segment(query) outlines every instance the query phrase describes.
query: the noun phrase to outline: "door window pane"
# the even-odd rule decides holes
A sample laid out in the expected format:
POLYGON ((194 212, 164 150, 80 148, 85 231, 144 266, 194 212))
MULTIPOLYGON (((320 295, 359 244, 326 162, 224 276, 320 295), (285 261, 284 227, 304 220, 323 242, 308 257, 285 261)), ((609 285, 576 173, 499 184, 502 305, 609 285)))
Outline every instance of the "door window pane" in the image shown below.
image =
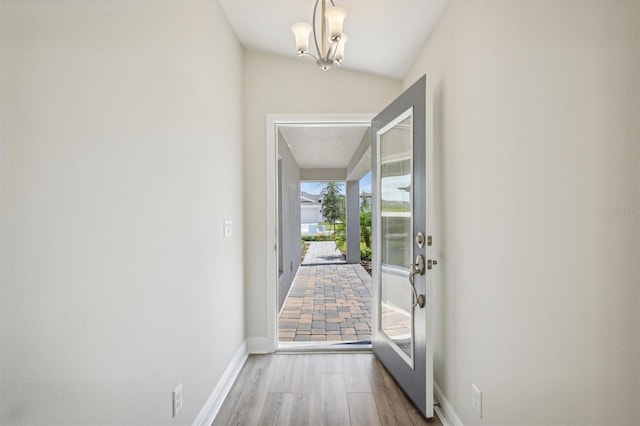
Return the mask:
POLYGON ((413 235, 412 222, 412 115, 399 122, 380 135, 378 140, 379 164, 379 190, 380 268, 380 330, 391 340, 391 344, 412 366, 413 354, 413 295, 408 279, 412 261, 413 235))

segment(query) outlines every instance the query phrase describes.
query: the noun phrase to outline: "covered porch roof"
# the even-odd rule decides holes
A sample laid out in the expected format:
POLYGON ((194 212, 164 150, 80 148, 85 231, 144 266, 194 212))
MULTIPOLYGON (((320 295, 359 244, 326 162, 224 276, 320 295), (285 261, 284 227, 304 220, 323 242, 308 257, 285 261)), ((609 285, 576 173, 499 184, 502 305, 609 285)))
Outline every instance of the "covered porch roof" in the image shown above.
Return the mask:
POLYGON ((370 147, 370 127, 364 124, 354 123, 332 123, 326 124, 318 123, 308 124, 288 124, 279 126, 279 135, 286 142, 300 169, 301 181, 358 181, 370 171, 371 160, 370 147))

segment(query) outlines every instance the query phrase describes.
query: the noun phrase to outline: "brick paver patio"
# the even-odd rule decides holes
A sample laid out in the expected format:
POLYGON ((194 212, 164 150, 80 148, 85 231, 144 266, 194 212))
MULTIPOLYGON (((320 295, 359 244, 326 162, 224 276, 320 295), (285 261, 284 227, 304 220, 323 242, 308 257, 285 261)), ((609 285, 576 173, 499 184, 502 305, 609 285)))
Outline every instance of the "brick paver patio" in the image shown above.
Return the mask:
POLYGON ((332 240, 327 242, 312 242, 294 281, 279 318, 279 341, 286 342, 316 341, 339 342, 371 341, 371 280, 369 275, 360 264, 347 264, 332 240))

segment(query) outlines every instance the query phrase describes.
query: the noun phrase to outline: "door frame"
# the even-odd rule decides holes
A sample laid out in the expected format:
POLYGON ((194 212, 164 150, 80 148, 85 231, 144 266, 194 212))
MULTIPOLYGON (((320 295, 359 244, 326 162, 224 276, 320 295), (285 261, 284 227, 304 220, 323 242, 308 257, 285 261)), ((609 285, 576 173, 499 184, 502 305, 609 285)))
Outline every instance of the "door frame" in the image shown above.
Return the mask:
POLYGON ((370 126, 372 119, 378 114, 374 113, 319 113, 317 114, 266 114, 266 186, 267 210, 265 226, 266 234, 267 289, 266 306, 267 320, 266 353, 273 353, 277 348, 277 284, 278 280, 277 259, 278 248, 277 241, 278 202, 277 197, 277 158, 278 154, 277 149, 278 125, 305 125, 348 126, 352 125, 361 126, 370 126))

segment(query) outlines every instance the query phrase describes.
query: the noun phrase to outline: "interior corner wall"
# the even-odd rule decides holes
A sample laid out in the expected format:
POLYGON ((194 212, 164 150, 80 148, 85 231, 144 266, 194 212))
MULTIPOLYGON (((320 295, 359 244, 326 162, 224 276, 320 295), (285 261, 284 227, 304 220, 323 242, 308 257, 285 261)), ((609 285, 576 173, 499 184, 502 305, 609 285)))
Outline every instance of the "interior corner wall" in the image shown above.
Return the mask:
POLYGON ((0 0, 0 424, 192 424, 244 339, 243 293, 242 108, 242 49, 216 0, 0 0), (182 382, 185 402, 177 417, 172 419, 172 392, 182 382), (232 219, 233 237, 223 238, 223 219, 232 219))
POLYGON ((268 319, 266 278, 263 272, 267 270, 265 251, 273 248, 267 247, 266 234, 267 221, 266 178, 266 114, 338 113, 374 113, 382 109, 401 93, 401 81, 337 68, 323 72, 311 61, 300 58, 287 58, 245 50, 243 58, 243 79, 244 161, 245 179, 244 184, 245 216, 245 279, 247 337, 252 338, 266 338, 268 319))
POLYGON ((640 424, 638 401, 640 393, 640 268, 640 3, 636 1, 452 1, 404 81, 406 88, 425 72, 433 91, 435 144, 434 157, 440 234, 434 236, 441 256, 436 277, 437 313, 435 356, 435 379, 465 425, 566 424, 640 424), (479 418, 471 407, 471 384, 482 390, 483 417, 479 418))
POLYGON ((283 235, 280 249, 282 253, 282 268, 279 272, 278 287, 278 313, 282 307, 301 263, 301 224, 300 201, 300 169, 282 134, 278 131, 278 153, 281 158, 281 183, 279 213, 282 217, 281 222, 282 226, 279 232, 283 235))

